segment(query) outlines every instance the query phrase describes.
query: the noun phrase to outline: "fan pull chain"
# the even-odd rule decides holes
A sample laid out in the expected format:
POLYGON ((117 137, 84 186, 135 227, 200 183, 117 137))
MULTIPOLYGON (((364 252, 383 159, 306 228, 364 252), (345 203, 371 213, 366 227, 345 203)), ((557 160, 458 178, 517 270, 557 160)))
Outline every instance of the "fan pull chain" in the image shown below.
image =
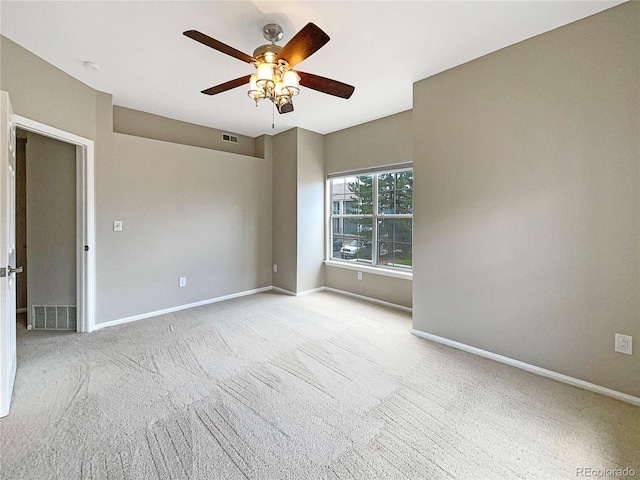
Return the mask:
POLYGON ((275 105, 276 104, 272 103, 272 129, 276 128, 275 127, 275 105))

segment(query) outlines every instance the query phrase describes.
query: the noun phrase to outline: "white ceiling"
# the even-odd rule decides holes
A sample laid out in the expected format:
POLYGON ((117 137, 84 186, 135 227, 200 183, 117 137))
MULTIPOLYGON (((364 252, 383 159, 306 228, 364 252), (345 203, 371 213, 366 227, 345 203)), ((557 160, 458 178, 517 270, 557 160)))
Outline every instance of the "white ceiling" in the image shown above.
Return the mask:
POLYGON ((617 5, 621 1, 407 1, 324 1, 320 2, 244 1, 105 1, 1 1, 0 6, 0 33, 93 88, 113 94, 114 104, 254 137, 263 134, 273 134, 296 126, 324 134, 409 109, 412 105, 412 83, 504 47, 617 5), (267 43, 262 36, 262 26, 267 23, 280 23, 286 32, 281 46, 308 22, 314 22, 331 37, 330 42, 298 66, 302 70, 356 86, 352 99, 344 100, 304 88, 294 100, 295 112, 283 115, 275 113, 276 129, 271 129, 272 106, 265 100, 256 108, 242 87, 214 96, 202 95, 200 90, 253 72, 252 66, 204 46, 182 35, 184 30, 195 29, 251 55, 257 46, 267 43), (97 62, 102 69, 98 72, 86 70, 84 61, 97 62))

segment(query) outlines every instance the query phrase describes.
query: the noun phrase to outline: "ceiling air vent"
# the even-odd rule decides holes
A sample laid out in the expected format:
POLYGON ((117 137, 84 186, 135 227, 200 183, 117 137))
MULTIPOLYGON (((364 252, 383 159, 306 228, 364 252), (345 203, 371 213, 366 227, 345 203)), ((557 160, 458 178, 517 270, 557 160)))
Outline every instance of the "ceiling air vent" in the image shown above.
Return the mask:
POLYGON ((222 136, 222 141, 237 144, 238 142, 238 138, 237 136, 226 133, 223 133, 222 136))

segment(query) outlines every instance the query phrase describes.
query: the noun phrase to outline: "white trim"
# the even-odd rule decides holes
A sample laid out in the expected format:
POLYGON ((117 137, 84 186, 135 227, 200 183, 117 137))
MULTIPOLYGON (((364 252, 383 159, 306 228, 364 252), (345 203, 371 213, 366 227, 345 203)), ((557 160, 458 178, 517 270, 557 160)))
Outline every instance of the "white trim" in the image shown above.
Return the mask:
POLYGON ((132 316, 97 324, 93 327, 95 331, 104 328, 136 321, 178 311, 227 300, 268 291, 275 291, 286 295, 295 296, 302 296, 323 291, 328 291, 389 307, 411 312, 411 308, 356 294, 324 286, 304 291, 297 294, 279 287, 272 286, 268 286, 205 300, 164 309, 132 316))
POLYGON ((388 302, 371 297, 361 295, 325 286, 323 290, 344 295, 356 298, 362 300, 382 305, 384 306, 401 310, 408 312, 412 312, 412 308, 401 305, 388 302))
POLYGON ((382 267, 367 265, 360 263, 350 263, 334 260, 325 260, 324 262, 327 266, 347 269, 361 271, 373 274, 398 278, 411 281, 413 277, 413 272, 397 271, 382 267))
POLYGON ((276 291, 283 294, 292 296, 296 296, 295 292, 283 289, 279 287, 272 286, 271 289, 272 290, 276 291))
POLYGON ((598 393, 640 406, 640 398, 601 386, 579 379, 533 365, 517 360, 442 337, 414 329, 410 333, 419 337, 452 347, 467 352, 499 362, 545 377, 580 388, 598 393))
POLYGON ((300 292, 297 293, 296 296, 303 296, 314 293, 324 291, 326 287, 322 286, 320 287, 315 288, 300 292))
POLYGON ((59 129, 22 116, 17 114, 14 115, 15 124, 20 128, 68 143, 79 145, 93 144, 92 140, 59 129))
POLYGON ((95 255, 95 152, 94 141, 59 129, 19 115, 14 115, 14 122, 17 127, 51 138, 76 145, 76 178, 77 200, 76 211, 77 219, 76 223, 77 257, 77 286, 78 332, 90 332, 94 329, 95 317, 95 286, 96 282, 95 255), (89 249, 88 253, 84 251, 85 244, 89 249))
POLYGON ((188 304, 181 305, 164 309, 132 316, 96 324, 93 330, 98 330, 104 328, 131 322, 152 317, 209 304, 216 303, 227 300, 272 290, 273 287, 269 286, 217 297, 188 304))

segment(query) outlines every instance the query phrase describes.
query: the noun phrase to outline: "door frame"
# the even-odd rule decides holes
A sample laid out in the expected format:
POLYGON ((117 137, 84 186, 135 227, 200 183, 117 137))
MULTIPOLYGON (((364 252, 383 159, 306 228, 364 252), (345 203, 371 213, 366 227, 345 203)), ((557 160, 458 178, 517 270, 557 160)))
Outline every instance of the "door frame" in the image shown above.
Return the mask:
POLYGON ((96 284, 95 255, 95 195, 94 191, 95 183, 95 154, 94 141, 18 115, 14 115, 14 123, 17 128, 75 145, 76 151, 76 255, 77 332, 90 332, 94 330, 95 322, 95 288, 96 284))

